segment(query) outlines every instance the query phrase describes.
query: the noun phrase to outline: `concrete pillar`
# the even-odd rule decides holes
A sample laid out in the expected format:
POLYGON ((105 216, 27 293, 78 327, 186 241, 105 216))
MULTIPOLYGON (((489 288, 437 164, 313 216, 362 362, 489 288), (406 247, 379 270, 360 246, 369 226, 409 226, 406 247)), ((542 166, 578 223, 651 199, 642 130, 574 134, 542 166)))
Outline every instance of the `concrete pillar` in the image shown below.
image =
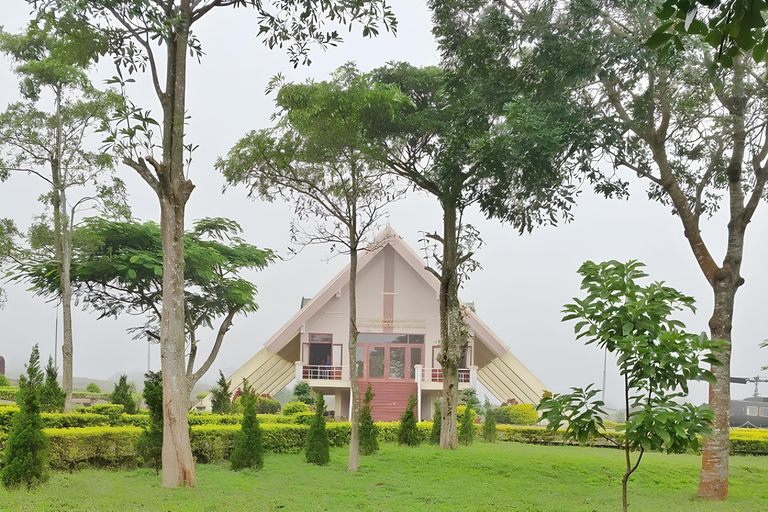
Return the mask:
POLYGON ((296 361, 295 364, 295 379, 299 382, 303 380, 303 366, 301 361, 296 361))

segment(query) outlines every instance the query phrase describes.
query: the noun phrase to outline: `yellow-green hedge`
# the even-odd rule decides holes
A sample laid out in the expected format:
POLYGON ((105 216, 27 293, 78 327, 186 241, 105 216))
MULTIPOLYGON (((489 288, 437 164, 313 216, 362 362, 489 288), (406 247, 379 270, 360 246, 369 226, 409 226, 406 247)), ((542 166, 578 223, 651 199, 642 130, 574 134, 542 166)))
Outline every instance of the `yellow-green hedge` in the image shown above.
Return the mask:
POLYGON ((120 427, 90 427, 70 429, 43 429, 50 439, 49 448, 49 465, 53 469, 70 471, 88 467, 130 468, 136 466, 135 442, 143 429, 132 426, 122 426, 120 427))

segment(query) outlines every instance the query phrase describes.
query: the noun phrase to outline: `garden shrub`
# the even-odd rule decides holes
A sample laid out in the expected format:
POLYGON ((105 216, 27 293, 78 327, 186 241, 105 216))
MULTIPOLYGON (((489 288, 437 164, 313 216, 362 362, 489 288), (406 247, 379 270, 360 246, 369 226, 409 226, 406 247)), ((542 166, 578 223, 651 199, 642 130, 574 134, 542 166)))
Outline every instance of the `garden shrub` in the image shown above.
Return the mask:
POLYGON ((539 421, 538 412, 533 404, 517 404, 498 407, 494 411, 494 418, 497 424, 530 425, 534 425, 539 421))
POLYGON ((108 422, 110 426, 120 426, 121 422, 121 417, 124 412, 128 412, 124 404, 116 403, 112 403, 110 404, 96 404, 89 408, 91 413, 102 415, 108 418, 108 422))
POLYGON ((442 400, 439 396, 433 403, 433 419, 432 428, 430 433, 429 440, 430 444, 435 445, 439 445, 440 443, 441 430, 442 418, 441 408, 442 404, 442 400))
POLYGON ((135 467, 137 462, 137 456, 135 445, 142 430, 137 427, 128 426, 114 427, 90 427, 74 429, 46 429, 45 433, 50 437, 50 452, 49 461, 51 469, 69 471, 88 468, 100 468, 129 469, 135 467))
POLYGON ((63 412, 66 400, 66 392, 58 385, 58 370, 54 367, 53 358, 49 355, 49 361, 45 368, 45 381, 40 390, 41 411, 46 412, 63 412))
POLYGON ((219 373, 220 376, 216 383, 216 386, 210 390, 211 394, 211 402, 212 412, 215 414, 230 414, 234 412, 233 405, 232 393, 229 387, 229 384, 220 369, 219 373))
POLYGON ((326 465, 330 462, 329 443, 325 420, 323 416, 325 409, 324 396, 319 394, 316 401, 316 407, 315 416, 309 428, 307 435, 305 446, 305 450, 306 462, 318 465, 326 465))
POLYGON ((482 435, 483 439, 487 442, 495 443, 498 439, 497 438, 497 430, 495 418, 490 404, 486 398, 485 407, 485 411, 483 427, 482 431, 482 435))
POLYGON ((279 414, 281 410, 281 405, 279 401, 274 399, 267 394, 265 395, 260 395, 258 398, 258 414, 279 414))
POLYGON ((315 413, 310 411, 301 412, 291 415, 290 417, 293 424, 305 425, 310 426, 315 416, 315 413))
POLYGON ((465 408, 460 414, 460 422, 458 436, 458 442, 465 446, 472 444, 474 440, 475 430, 475 425, 474 420, 477 414, 471 407, 470 405, 458 406, 458 408, 465 408))
POLYGON ((1 374, 0 375, 0 388, 5 387, 11 387, 10 381, 9 381, 5 375, 1 374))
POLYGON ((132 395, 131 385, 127 381, 127 375, 124 374, 120 376, 119 381, 115 386, 113 393, 110 396, 110 402, 113 404, 123 404, 126 413, 130 414, 134 414, 136 410, 136 405, 132 395))
POLYGON ((300 381, 294 388, 292 397, 290 402, 302 402, 310 406, 315 405, 315 400, 312 395, 312 391, 310 385, 305 381, 300 381))
POLYGON ((413 410, 417 404, 417 400, 413 393, 410 393, 405 412, 402 414, 397 436, 398 445, 418 446, 421 442, 422 438, 418 429, 415 415, 413 410))
POLYGON ((136 445, 136 451, 144 464, 155 468, 157 475, 162 467, 162 450, 164 426, 163 421, 162 372, 156 372, 148 371, 145 375, 144 389, 142 394, 145 403, 149 410, 149 420, 138 439, 136 445))
POLYGON ((27 375, 20 376, 19 389, 17 396, 18 411, 14 414, 12 427, 5 445, 2 461, 3 468, 0 472, 0 479, 6 488, 15 488, 23 486, 29 489, 47 480, 48 476, 47 471, 48 439, 43 430, 43 422, 41 416, 39 391, 42 384, 42 373, 39 366, 39 350, 37 344, 33 348, 27 368, 27 375))
POLYGON ((372 418, 371 402, 375 395, 369 382, 364 398, 363 406, 360 412, 359 437, 359 450, 362 455, 372 455, 379 451, 379 446, 377 436, 377 429, 372 418))
POLYGON ((8 387, 0 387, 0 400, 12 401, 16 401, 16 396, 19 390, 19 387, 6 386, 8 387))
POLYGON ((299 401, 293 401, 285 404, 282 409, 282 414, 285 416, 292 416, 297 413, 310 411, 310 407, 306 403, 299 401))
MULTIPOLYGON (((457 405, 457 423, 460 425, 463 419, 464 414, 467 406, 463 405, 457 405)), ((474 423, 477 417, 477 413, 474 409, 470 409, 469 418, 470 423, 474 423)))
POLYGON ((248 468, 259 469, 263 468, 263 455, 262 434, 257 416, 258 406, 258 399, 246 379, 243 379, 241 399, 244 411, 240 430, 235 434, 230 461, 231 469, 236 470, 248 468))
POLYGON ((90 382, 86 388, 86 391, 90 393, 99 393, 101 392, 99 386, 93 382, 90 382))

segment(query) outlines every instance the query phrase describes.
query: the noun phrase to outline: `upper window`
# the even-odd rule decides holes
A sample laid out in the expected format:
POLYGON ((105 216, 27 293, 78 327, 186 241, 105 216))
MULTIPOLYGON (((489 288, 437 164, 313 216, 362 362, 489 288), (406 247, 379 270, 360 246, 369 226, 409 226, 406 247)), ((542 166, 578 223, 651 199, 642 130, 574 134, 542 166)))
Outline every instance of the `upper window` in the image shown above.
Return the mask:
POLYGON ((407 335, 403 334, 373 333, 360 333, 357 338, 358 343, 383 344, 393 343, 400 344, 424 344, 424 335, 420 334, 416 335, 412 334, 407 335))
POLYGON ((758 414, 758 407, 754 406, 747 406, 746 409, 746 415, 749 416, 757 416, 758 414))
POLYGON ((333 334, 309 334, 309 343, 332 343, 333 339, 333 334))

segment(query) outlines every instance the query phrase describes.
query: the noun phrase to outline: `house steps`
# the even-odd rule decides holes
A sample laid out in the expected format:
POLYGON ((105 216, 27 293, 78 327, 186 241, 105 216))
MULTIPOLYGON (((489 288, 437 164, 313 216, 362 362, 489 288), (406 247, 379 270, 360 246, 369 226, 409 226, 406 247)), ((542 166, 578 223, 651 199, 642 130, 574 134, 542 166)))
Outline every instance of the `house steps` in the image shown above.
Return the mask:
MULTIPOLYGON (((416 382, 401 382, 389 380, 387 381, 370 381, 372 390, 375 395, 371 403, 372 410, 372 414, 374 421, 399 421, 406 408, 410 393, 417 394, 417 386, 416 382)), ((362 406, 364 396, 368 385, 368 381, 359 380, 360 400, 362 406)))

